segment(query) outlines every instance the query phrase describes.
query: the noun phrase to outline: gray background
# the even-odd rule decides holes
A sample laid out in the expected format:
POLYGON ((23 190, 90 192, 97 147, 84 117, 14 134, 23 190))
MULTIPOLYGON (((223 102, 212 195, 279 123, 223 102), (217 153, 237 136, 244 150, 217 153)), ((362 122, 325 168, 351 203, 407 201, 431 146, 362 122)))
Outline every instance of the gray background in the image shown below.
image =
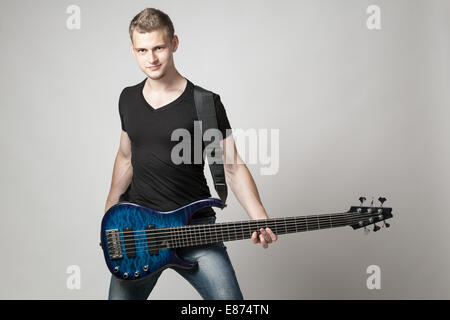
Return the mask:
MULTIPOLYGON (((0 93, 1 166, 0 299, 105 299, 110 279, 98 244, 100 225, 120 136, 120 123, 117 104, 121 89, 145 79, 129 50, 128 25, 133 16, 146 7, 157 7, 170 15, 180 40, 174 62, 180 73, 194 82, 220 94, 233 128, 280 129, 280 168, 277 175, 260 176, 260 164, 249 165, 266 209, 271 217, 277 217, 347 211, 360 195, 389 198, 386 205, 395 208, 390 229, 368 234, 346 228, 281 236, 276 244, 265 250, 247 240, 226 243, 244 295, 248 299, 363 298, 372 299, 450 298, 448 213, 449 169, 449 49, 450 5, 448 1, 126 1, 1 1, 0 18, 2 43, 0 93), (366 28, 367 8, 370 4, 380 5, 382 30, 370 31, 366 28), (81 7, 81 30, 66 29, 67 8, 71 3, 81 7), (368 290, 366 268, 373 264, 381 267, 381 290, 368 290), (81 290, 68 290, 66 267, 77 264, 81 269, 81 290)), ((170 268, 163 273, 150 299, 201 299, 196 291, 170 268)), ((246 219, 247 215, 231 192, 228 209, 218 211, 218 222, 246 219)))

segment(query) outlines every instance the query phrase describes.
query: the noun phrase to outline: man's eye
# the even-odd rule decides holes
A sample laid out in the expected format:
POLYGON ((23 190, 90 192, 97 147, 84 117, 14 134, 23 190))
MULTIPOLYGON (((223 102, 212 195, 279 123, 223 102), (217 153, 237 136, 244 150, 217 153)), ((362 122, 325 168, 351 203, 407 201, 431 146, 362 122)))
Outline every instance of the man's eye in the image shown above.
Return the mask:
POLYGON ((144 49, 139 49, 138 52, 142 52, 146 50, 144 49))
POLYGON ((161 47, 157 47, 158 50, 163 48, 161 47))

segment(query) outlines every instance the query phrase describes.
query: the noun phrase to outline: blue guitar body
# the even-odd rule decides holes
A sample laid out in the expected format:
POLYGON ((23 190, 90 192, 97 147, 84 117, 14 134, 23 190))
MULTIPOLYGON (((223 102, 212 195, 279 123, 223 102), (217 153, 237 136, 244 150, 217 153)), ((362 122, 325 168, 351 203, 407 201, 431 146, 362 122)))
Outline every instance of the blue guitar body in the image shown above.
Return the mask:
POLYGON ((118 278, 130 280, 137 280, 169 267, 176 267, 188 269, 194 268, 198 264, 182 260, 177 256, 175 248, 163 248, 169 245, 169 240, 167 236, 158 236, 158 229, 184 226, 188 225, 194 212, 204 207, 213 206, 221 208, 225 207, 220 199, 208 198, 193 202, 187 205, 172 211, 166 212, 157 211, 140 205, 128 202, 120 202, 109 209, 103 217, 101 225, 101 244, 107 266, 111 273, 118 278))

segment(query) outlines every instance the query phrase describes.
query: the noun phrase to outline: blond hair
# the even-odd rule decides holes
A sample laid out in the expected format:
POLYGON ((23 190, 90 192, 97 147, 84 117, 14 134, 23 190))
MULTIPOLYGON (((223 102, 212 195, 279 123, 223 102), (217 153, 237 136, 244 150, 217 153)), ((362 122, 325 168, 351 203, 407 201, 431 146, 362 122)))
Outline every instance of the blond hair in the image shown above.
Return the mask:
POLYGON ((146 8, 137 14, 132 20, 130 24, 129 29, 130 39, 132 40, 133 31, 144 33, 149 32, 160 29, 165 29, 166 33, 170 40, 172 40, 174 33, 174 28, 171 20, 169 16, 165 13, 155 8, 146 8))

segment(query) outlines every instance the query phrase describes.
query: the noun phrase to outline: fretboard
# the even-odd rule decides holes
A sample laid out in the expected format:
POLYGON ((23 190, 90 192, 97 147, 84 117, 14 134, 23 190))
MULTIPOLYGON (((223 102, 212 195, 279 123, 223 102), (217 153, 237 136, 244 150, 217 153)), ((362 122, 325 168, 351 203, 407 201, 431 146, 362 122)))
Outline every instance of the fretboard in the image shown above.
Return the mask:
MULTIPOLYGON (((163 229, 156 229, 155 231, 160 234, 164 230, 166 235, 163 247, 168 248, 175 248, 222 242, 239 240, 251 238, 252 234, 262 228, 269 227, 276 235, 341 227, 358 223, 362 218, 366 219, 371 216, 366 213, 364 216, 358 213, 338 213, 334 214, 315 215, 294 217, 278 218, 232 222, 209 224, 190 225, 163 229)), ((152 239, 157 240, 157 237, 152 239)), ((152 237, 150 236, 150 242, 152 237)))

